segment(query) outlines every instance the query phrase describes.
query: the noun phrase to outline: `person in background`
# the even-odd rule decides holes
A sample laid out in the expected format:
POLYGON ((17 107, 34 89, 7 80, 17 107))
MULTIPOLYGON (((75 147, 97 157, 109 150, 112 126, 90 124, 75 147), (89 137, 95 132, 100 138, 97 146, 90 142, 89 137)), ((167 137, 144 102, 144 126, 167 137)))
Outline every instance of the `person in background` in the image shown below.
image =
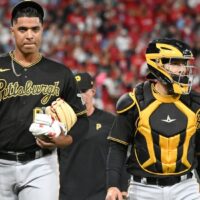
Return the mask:
MULTIPOLYGON (((84 139, 72 149, 69 147, 69 155, 66 156, 64 151, 61 149, 61 155, 60 159, 61 165, 61 179, 60 200, 104 200, 106 195, 106 160, 108 152, 108 142, 107 138, 110 130, 115 118, 113 114, 107 112, 99 109, 95 107, 94 97, 96 92, 94 80, 89 73, 79 73, 75 75, 75 76, 81 95, 82 99, 86 106, 88 119, 89 119, 89 130, 86 134, 84 139)), ((122 189, 126 191, 126 186, 128 183, 127 179, 126 179, 122 189)), ((79 127, 81 131, 83 127, 79 127)))
POLYGON ((81 136, 82 131, 87 131, 88 123, 85 106, 81 103, 81 98, 77 96, 78 90, 76 82, 72 73, 68 67, 44 57, 39 51, 42 40, 44 13, 43 8, 37 3, 33 1, 20 1, 13 9, 11 15, 11 32, 15 42, 15 48, 10 52, 5 54, 0 57, 0 149, 0 200, 57 200, 59 193, 59 171, 56 147, 62 148, 78 141, 81 136), (42 112, 43 107, 47 107, 57 100, 57 98, 63 98, 74 111, 78 120, 66 136, 63 131, 56 138, 54 134, 47 136, 48 140, 44 140, 34 136, 29 130, 29 128, 33 121, 38 111, 42 112), (80 132, 79 126, 83 127, 80 132))
POLYGON ((146 59, 149 71, 148 80, 137 85, 132 92, 126 93, 118 100, 117 107, 117 116, 115 122, 108 138, 110 141, 107 170, 107 186, 108 190, 106 200, 122 200, 119 184, 121 169, 126 158, 128 146, 130 143, 132 147, 127 163, 127 169, 131 176, 131 180, 128 191, 128 200, 163 200, 167 199, 174 200, 200 200, 199 185, 196 179, 193 175, 193 170, 197 168, 197 173, 200 174, 200 111, 200 95, 192 90, 193 71, 194 67, 192 64, 194 59, 191 49, 186 43, 175 39, 162 38, 151 41, 148 45, 146 52, 146 59))

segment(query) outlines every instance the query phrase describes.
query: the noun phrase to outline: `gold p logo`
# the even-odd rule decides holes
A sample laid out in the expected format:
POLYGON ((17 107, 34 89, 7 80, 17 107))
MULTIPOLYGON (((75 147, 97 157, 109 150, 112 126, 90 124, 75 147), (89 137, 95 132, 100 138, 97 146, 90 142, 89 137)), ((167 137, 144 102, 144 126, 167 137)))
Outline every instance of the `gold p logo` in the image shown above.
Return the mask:
POLYGON ((103 126, 99 123, 97 123, 96 126, 96 130, 98 130, 103 126))
POLYGON ((78 83, 81 79, 82 78, 78 75, 76 76, 75 77, 75 78, 78 83))

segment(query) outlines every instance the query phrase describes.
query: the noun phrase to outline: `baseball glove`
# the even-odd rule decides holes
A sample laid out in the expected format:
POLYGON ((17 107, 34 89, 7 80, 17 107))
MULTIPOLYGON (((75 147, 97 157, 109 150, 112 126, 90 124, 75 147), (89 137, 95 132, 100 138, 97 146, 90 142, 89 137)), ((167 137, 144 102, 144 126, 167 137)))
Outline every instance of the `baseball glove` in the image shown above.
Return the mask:
POLYGON ((46 107, 45 112, 45 113, 49 115, 56 120, 57 120, 63 124, 64 124, 67 131, 68 132, 73 126, 76 122, 77 121, 77 117, 74 111, 71 107, 70 105, 60 98, 59 98, 55 100, 57 101, 52 102, 51 106, 46 107))

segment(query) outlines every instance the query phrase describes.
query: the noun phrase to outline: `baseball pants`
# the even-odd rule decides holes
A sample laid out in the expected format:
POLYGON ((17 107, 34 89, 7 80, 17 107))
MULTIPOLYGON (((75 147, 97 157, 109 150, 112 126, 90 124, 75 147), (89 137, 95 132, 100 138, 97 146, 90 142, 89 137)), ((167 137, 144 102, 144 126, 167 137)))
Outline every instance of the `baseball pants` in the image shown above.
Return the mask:
POLYGON ((185 180, 172 186, 168 186, 162 187, 161 186, 145 184, 136 182, 132 180, 130 181, 130 185, 128 191, 128 200, 200 200, 199 185, 194 177, 189 179, 185 180))
POLYGON ((45 156, 25 163, 0 159, 0 200, 58 200, 59 190, 59 175, 58 166, 57 155, 56 151, 49 155, 45 156))

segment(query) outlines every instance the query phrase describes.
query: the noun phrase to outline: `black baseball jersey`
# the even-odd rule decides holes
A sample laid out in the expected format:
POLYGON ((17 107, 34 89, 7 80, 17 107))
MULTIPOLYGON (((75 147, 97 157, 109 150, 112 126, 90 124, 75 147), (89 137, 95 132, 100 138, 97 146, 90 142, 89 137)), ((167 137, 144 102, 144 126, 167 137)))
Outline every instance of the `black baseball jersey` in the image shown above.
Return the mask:
POLYGON ((108 135, 114 120, 114 116, 111 114, 96 108, 95 109, 94 113, 88 117, 89 121, 89 130, 84 139, 80 143, 73 147, 68 148, 69 151, 67 156, 66 154, 66 150, 61 151, 61 164, 60 162, 61 170, 60 169, 61 176, 61 180, 60 199, 63 200, 69 199, 72 200, 101 200, 105 199, 106 191, 106 174, 105 170, 106 166, 106 161, 108 150, 108 142, 107 137, 108 135))
POLYGON ((128 170, 130 174, 145 177, 150 177, 179 176, 187 173, 197 166, 197 159, 194 154, 199 150, 199 128, 200 96, 192 91, 190 95, 179 95, 175 96, 167 95, 163 96, 155 91, 154 84, 148 81, 137 86, 133 92, 123 95, 118 102, 117 107, 118 116, 117 117, 110 135, 108 139, 126 146, 130 144, 132 145, 131 153, 128 162, 128 170))
POLYGON ((33 109, 37 107, 44 107, 50 105, 52 101, 56 100, 59 96, 72 106, 77 115, 82 115, 85 111, 85 107, 82 103, 80 97, 77 96, 77 87, 76 82, 72 73, 68 68, 61 64, 41 56, 42 57, 29 67, 23 67, 14 59, 12 64, 11 53, 9 53, 0 57, 0 150, 13 151, 32 151, 35 149, 40 148, 35 144, 35 139, 29 130, 29 127, 33 120, 33 109))

